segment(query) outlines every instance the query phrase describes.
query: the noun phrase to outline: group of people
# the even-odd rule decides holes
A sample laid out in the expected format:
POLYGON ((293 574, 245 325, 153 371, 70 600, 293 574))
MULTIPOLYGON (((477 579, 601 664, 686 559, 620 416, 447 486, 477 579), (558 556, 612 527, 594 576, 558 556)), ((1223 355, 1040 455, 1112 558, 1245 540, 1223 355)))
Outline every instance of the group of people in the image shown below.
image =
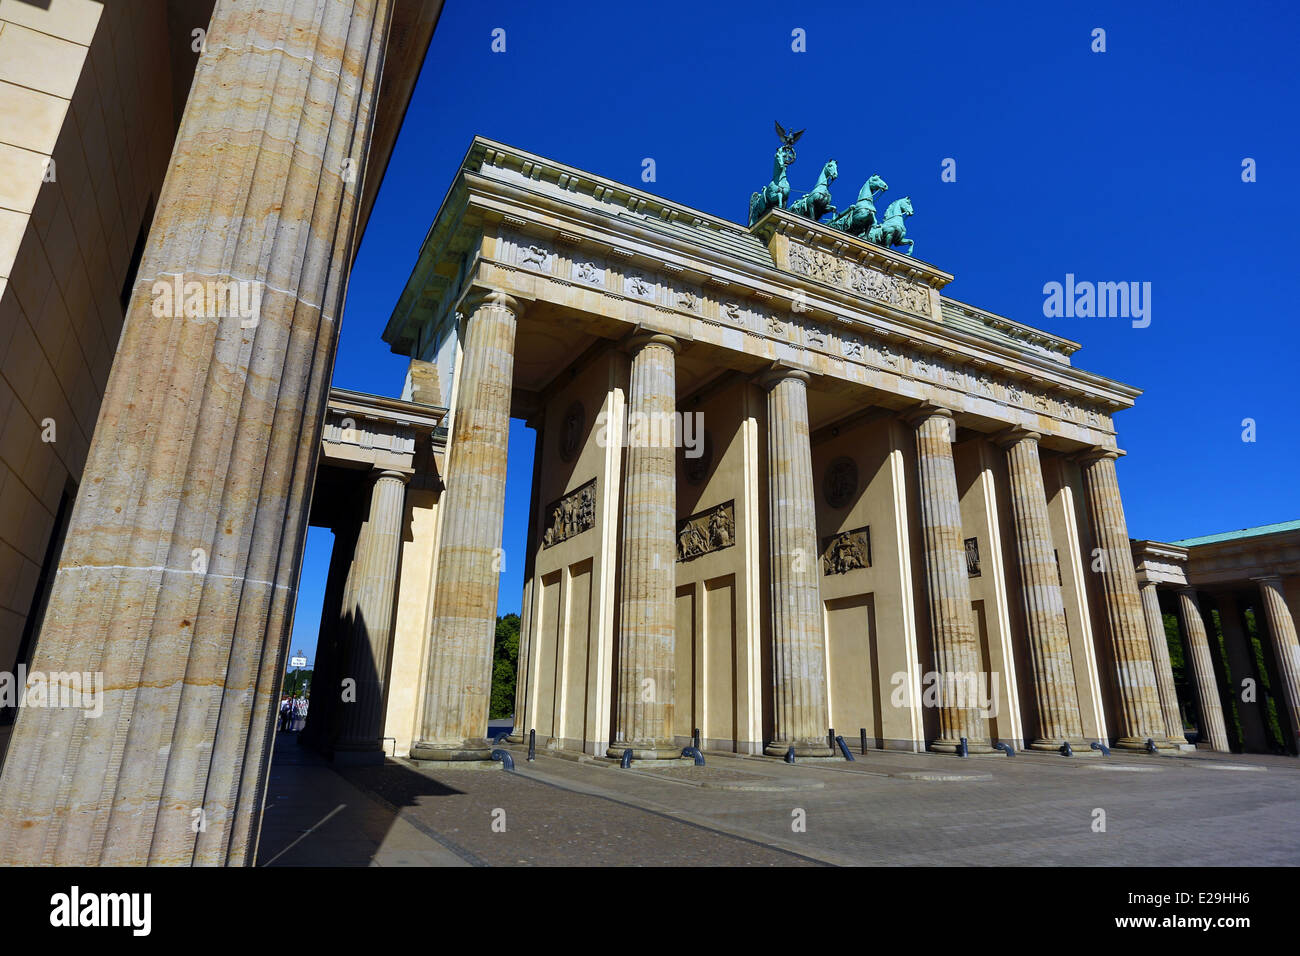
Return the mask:
POLYGON ((299 732, 304 728, 309 704, 307 697, 284 697, 281 702, 279 730, 283 732, 299 732))

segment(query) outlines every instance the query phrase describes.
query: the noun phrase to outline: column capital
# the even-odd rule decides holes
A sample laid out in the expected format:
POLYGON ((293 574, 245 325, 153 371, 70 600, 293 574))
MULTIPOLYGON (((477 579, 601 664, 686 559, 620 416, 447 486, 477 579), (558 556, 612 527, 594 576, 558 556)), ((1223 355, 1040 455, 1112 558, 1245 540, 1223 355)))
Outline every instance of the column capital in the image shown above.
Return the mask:
POLYGON ((1017 425, 1013 425, 990 435, 989 440, 999 447, 1007 449, 1023 441, 1031 440, 1037 444, 1041 438, 1041 434, 1035 431, 1017 425))
POLYGON ((1115 448, 1108 448, 1101 446, 1094 446, 1078 453, 1073 456, 1074 460, 1085 466, 1104 460, 1114 461, 1126 454, 1123 450, 1115 448))
POLYGON ((681 351, 681 344, 678 339, 668 334, 646 330, 635 332, 625 340, 624 345, 627 351, 634 354, 644 348, 650 346, 659 346, 669 348, 676 354, 681 351))
POLYGON ((801 381, 806 387, 811 380, 811 374, 806 370, 788 365, 776 365, 757 374, 754 378, 754 382, 769 391, 783 381, 790 379, 801 381))
POLYGON ((935 417, 940 417, 950 420, 954 420, 953 412, 949 409, 931 402, 922 402, 922 403, 902 413, 901 420, 910 425, 916 427, 928 420, 935 417))
POLYGON ((517 318, 522 314, 526 303, 515 296, 501 291, 477 287, 472 287, 462 299, 456 310, 468 317, 474 312, 485 306, 496 306, 504 309, 517 318))
POLYGON ((398 480, 404 485, 410 482, 413 476, 413 472, 408 472, 400 470, 388 468, 381 469, 372 469, 369 476, 376 482, 385 478, 398 480))

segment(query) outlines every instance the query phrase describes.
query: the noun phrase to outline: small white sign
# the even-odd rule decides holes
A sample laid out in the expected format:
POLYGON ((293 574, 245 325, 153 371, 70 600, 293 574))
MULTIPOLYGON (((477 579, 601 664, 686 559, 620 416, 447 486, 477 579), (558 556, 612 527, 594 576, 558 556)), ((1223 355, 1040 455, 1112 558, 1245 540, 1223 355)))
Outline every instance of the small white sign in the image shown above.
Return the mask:
POLYGON ((307 666, 307 659, 303 657, 294 656, 296 657, 291 657, 290 664, 293 667, 303 667, 307 666))

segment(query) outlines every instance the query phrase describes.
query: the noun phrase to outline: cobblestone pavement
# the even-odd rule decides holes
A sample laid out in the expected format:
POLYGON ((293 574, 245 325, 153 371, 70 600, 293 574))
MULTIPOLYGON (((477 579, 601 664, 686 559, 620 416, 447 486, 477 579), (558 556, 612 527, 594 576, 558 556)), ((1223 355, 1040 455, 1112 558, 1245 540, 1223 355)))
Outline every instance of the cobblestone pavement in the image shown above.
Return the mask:
POLYGON ((707 768, 619 769, 614 763, 541 752, 531 764, 513 747, 517 771, 422 770, 407 762, 389 760, 383 767, 343 768, 331 772, 381 807, 395 825, 409 826, 464 862, 480 865, 1000 865, 1004 864, 1127 866, 1295 865, 1300 862, 1300 762, 1294 758, 1242 755, 1125 756, 1074 758, 1029 754, 973 758, 872 752, 852 762, 804 762, 791 766, 769 759, 707 753, 707 768))

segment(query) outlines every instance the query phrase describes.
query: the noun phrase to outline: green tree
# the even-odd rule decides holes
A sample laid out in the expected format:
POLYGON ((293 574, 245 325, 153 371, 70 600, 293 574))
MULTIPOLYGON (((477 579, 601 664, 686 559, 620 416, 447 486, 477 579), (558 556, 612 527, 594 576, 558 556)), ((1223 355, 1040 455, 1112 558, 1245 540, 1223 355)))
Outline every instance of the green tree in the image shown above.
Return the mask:
POLYGON ((514 706, 520 631, 520 616, 512 613, 498 617, 495 636, 492 687, 489 718, 498 719, 512 716, 514 706))

